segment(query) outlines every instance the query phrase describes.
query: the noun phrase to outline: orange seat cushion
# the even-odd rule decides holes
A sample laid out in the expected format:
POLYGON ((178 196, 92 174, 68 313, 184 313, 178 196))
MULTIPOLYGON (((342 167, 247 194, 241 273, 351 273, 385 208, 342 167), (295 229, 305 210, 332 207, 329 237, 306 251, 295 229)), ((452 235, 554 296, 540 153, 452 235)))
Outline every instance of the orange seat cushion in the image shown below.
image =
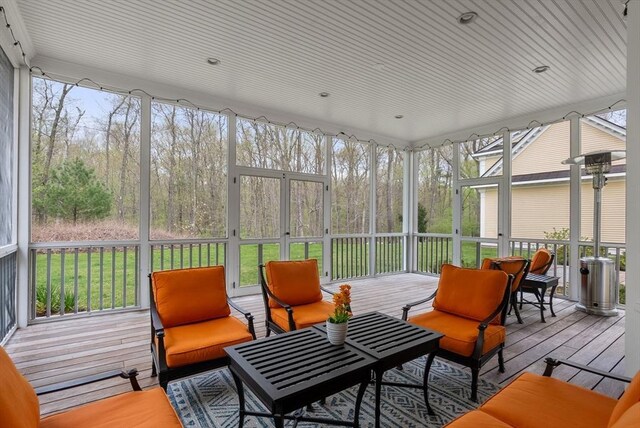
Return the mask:
POLYGON ((168 328, 227 316, 231 313, 227 302, 225 272, 223 266, 171 270, 152 273, 152 285, 155 304, 159 315, 164 327, 168 328))
POLYGON ((516 256, 508 256, 510 257, 494 258, 484 258, 481 269, 498 269, 508 274, 515 275, 510 289, 513 291, 517 290, 524 275, 524 272, 527 260, 522 257, 516 256))
POLYGON ((640 370, 634 377, 619 400, 612 413, 609 422, 608 427, 612 427, 622 415, 624 413, 631 407, 640 402, 640 370))
POLYGON ((178 428, 182 425, 162 388, 153 388, 148 390, 129 392, 81 406, 66 412, 47 417, 41 421, 40 428, 66 428, 81 427, 104 428, 120 427, 135 428, 178 428))
POLYGON ((534 255, 531 261, 530 272, 536 274, 545 274, 549 267, 547 264, 551 261, 552 255, 550 251, 545 248, 539 248, 534 255))
MULTIPOLYGON (((434 310, 429 312, 411 317, 407 320, 411 323, 437 331, 445 335, 440 339, 440 348, 464 356, 471 356, 473 352, 478 336, 478 321, 460 317, 437 310, 434 310)), ((505 342, 506 332, 505 326, 490 324, 485 331, 483 349, 483 354, 505 342)))
MULTIPOLYGON (((296 329, 302 329, 326 321, 333 312, 335 306, 331 303, 321 300, 321 301, 305 305, 297 306, 293 308, 293 316, 296 329)), ((286 331, 289 331, 288 314, 284 308, 275 308, 270 310, 272 319, 275 323, 286 331)))
POLYGON ((475 410, 467 413, 447 424, 446 427, 457 428, 511 428, 511 426, 479 410, 475 410))
POLYGON ((17 369, 3 347, 0 347, 0 427, 33 428, 38 427, 40 417, 39 408, 39 402, 34 390, 26 379, 17 369))
POLYGON ((221 358, 227 356, 223 348, 229 346, 252 340, 252 336, 244 323, 232 316, 165 329, 164 346, 165 344, 167 366, 173 368, 221 358))
POLYGON ((636 428, 640 426, 640 403, 636 403, 625 411, 611 428, 636 428))
POLYGON ((531 373, 524 373, 508 386, 504 388, 485 403, 480 409, 481 410, 511 426, 522 428, 538 428, 542 425, 546 428, 561 428, 606 427, 610 416, 616 403, 615 399, 560 380, 531 373))
MULTIPOLYGON (((278 298, 288 305, 295 306, 308 304, 320 301, 322 300, 322 295, 319 278, 317 260, 313 259, 299 261, 269 261, 265 266, 268 286, 271 292, 278 298)), ((272 308, 278 308, 281 306, 273 300, 269 298, 269 306, 272 308)))
MULTIPOLYGON (((443 265, 436 295, 432 306, 441 311, 480 321, 489 316, 502 303, 508 282, 508 274, 498 270, 488 270, 468 269, 447 264, 443 265)), ((498 316, 492 323, 500 324, 498 316)))

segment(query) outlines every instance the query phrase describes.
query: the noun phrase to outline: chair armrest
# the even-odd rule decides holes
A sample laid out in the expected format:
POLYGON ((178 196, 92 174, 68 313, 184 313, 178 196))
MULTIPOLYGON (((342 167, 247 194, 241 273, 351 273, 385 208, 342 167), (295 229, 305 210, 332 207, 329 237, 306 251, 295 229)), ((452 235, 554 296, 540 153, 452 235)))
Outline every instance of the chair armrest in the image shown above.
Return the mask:
POLYGON ((159 338, 164 337, 164 328, 162 322, 156 309, 155 304, 152 304, 150 307, 151 318, 152 322, 152 329, 154 330, 155 336, 159 338))
POLYGON ((333 296, 333 295, 337 294, 336 293, 321 286, 320 287, 322 292, 324 292, 333 296))
POLYGON ((129 379, 133 390, 138 391, 142 390, 137 380, 138 371, 135 368, 128 371, 120 370, 115 370, 98 374, 49 385, 41 387, 35 389, 36 394, 39 395, 47 394, 52 392, 56 392, 84 385, 117 377, 120 377, 125 379, 129 379))
POLYGON ((413 307, 427 302, 431 300, 436 296, 437 290, 428 297, 424 299, 410 303, 406 304, 402 309, 403 313, 402 318, 405 322, 407 319, 409 310, 413 307))
POLYGON ((611 379, 620 381, 630 383, 632 379, 628 377, 611 373, 581 364, 572 362, 568 360, 558 360, 549 357, 545 359, 546 367, 543 376, 551 377, 552 373, 555 368, 561 365, 565 365, 581 370, 611 379))
POLYGON ((247 320, 248 324, 249 331, 252 335, 255 341, 256 337, 254 325, 254 319, 253 315, 249 312, 243 309, 238 305, 235 303, 227 296, 227 301, 229 305, 244 315, 247 320))
POLYGON ((269 288, 265 286, 265 291, 267 292, 268 296, 281 306, 288 312, 292 312, 292 310, 291 306, 285 303, 273 294, 269 288))
POLYGON ((481 330, 485 330, 491 322, 493 320, 502 312, 504 306, 502 303, 493 313, 486 318, 479 324, 478 329, 481 330))
POLYGON ((227 297, 227 300, 228 304, 239 312, 243 314, 248 320, 249 317, 253 318, 253 317, 250 312, 245 310, 238 305, 237 303, 233 302, 231 298, 227 297))

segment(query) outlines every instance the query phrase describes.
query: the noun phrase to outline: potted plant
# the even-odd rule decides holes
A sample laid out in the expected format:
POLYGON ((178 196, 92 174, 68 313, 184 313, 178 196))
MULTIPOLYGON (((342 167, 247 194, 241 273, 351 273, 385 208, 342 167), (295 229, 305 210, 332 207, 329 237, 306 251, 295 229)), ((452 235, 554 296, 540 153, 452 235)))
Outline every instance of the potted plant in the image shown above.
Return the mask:
POLYGON ((334 312, 328 319, 326 324, 327 336, 331 344, 336 345, 341 345, 345 342, 347 333, 348 321, 351 314, 351 310, 350 305, 351 301, 350 292, 351 286, 347 284, 340 285, 340 291, 333 296, 334 308, 334 312))

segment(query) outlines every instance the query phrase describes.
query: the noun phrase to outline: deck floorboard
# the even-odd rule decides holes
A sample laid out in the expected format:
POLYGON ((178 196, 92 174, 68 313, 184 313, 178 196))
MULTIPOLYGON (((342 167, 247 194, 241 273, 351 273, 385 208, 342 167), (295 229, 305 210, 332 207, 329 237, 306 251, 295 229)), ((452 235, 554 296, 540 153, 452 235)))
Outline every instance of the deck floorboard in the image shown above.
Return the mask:
MULTIPOLYGON (((149 313, 145 310, 35 324, 18 330, 8 342, 6 348, 18 367, 34 386, 40 386, 114 369, 136 367, 140 372, 140 382, 143 387, 157 385, 157 378, 150 378, 151 366, 149 352, 149 313)), ((574 311, 574 303, 557 298, 553 303, 557 318, 546 314, 547 323, 541 323, 538 309, 529 305, 522 310, 523 324, 518 324, 513 315, 508 318, 505 357, 506 373, 502 374, 497 371, 497 361, 490 361, 482 370, 482 378, 504 385, 524 371, 543 372, 545 357, 566 358, 604 370, 619 373, 624 372, 624 311, 617 317, 597 317, 574 311)), ((354 313, 377 311, 400 318, 402 305, 428 296, 437 286, 437 278, 414 274, 402 274, 351 281, 354 313)), ((130 390, 128 383, 119 378, 40 397, 42 414, 47 415, 130 390)), ((614 397, 619 396, 624 385, 566 367, 558 367, 554 376, 598 391, 614 397)), ((253 312, 258 337, 265 336, 264 313, 261 295, 252 295, 233 299, 242 307, 253 312)), ((430 303, 412 309, 411 315, 430 310, 430 303)), ((337 283, 327 288, 337 289, 337 283)))

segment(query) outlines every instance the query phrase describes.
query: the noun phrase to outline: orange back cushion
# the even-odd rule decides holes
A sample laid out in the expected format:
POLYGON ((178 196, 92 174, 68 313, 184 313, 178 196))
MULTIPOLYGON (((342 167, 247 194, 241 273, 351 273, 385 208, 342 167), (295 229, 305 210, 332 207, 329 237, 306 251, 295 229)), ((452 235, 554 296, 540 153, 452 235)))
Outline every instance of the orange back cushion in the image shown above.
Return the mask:
POLYGON ((496 258, 484 258, 482 265, 482 269, 498 269, 504 271, 505 273, 514 275, 514 279, 511 288, 514 292, 518 287, 524 275, 524 270, 527 260, 522 257, 516 256, 508 256, 510 257, 496 258))
POLYGON ((546 266, 551 260, 552 256, 551 252, 545 248, 541 248, 536 251, 531 261, 530 272, 537 274, 545 274, 549 267, 550 266, 546 266))
POLYGON ((4 427, 27 428, 38 428, 40 416, 39 409, 39 402, 34 390, 26 379, 21 375, 4 349, 0 346, 0 426, 4 427))
MULTIPOLYGON (((313 259, 301 261, 271 261, 266 264, 267 281, 269 289, 274 295, 285 303, 294 306, 313 303, 321 301, 323 297, 320 287, 320 282, 318 272, 317 260, 313 259)), ((270 299, 268 304, 272 308, 280 307, 276 302, 270 299)))
MULTIPOLYGON (((433 306, 438 310, 478 321, 482 321, 492 313, 502 302, 508 282, 508 274, 499 270, 489 270, 467 269, 445 264, 442 268, 438 288, 433 306)), ((501 323, 498 316, 492 323, 497 324, 501 323)))
POLYGON ((161 321, 166 328, 209 320, 230 315, 230 310, 227 302, 225 272, 223 266, 183 269, 156 272, 152 273, 152 283, 154 299, 161 321))
POLYGON ((640 402, 640 370, 634 377, 624 393, 618 401, 611 415, 609 422, 608 427, 612 427, 621 417, 626 412, 633 406, 640 402))

